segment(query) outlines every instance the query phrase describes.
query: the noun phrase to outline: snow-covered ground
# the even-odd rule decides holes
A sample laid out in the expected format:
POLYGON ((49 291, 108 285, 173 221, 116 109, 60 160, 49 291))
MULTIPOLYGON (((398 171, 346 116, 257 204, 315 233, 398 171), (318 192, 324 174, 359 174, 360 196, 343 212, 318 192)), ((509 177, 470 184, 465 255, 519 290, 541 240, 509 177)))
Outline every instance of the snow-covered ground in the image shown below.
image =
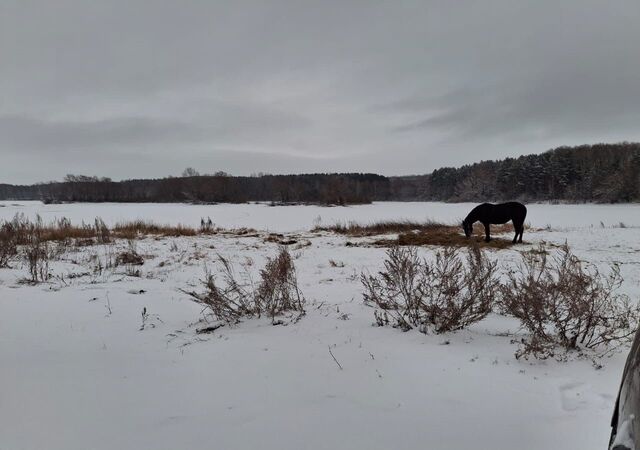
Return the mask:
MULTIPOLYGON (((210 217, 218 227, 237 228, 243 227, 283 232, 308 230, 319 224, 330 225, 340 222, 356 221, 365 223, 382 220, 396 220, 407 219, 423 221, 428 219, 449 223, 459 223, 475 204, 467 203, 452 204, 435 202, 376 202, 372 204, 343 207, 301 206, 270 206, 266 204, 228 204, 204 205, 141 203, 81 203, 45 205, 35 201, 0 201, 0 220, 12 218, 16 213, 23 213, 32 219, 39 213, 46 222, 65 216, 76 224, 83 222, 92 223, 96 217, 101 217, 109 226, 121 221, 141 219, 164 224, 199 226, 201 218, 210 217)), ((628 226, 640 226, 640 204, 612 205, 599 204, 577 205, 529 204, 527 223, 536 228, 552 227, 557 228, 616 226, 622 223, 628 226)))
MULTIPOLYGON (((589 359, 527 361, 514 359, 520 332, 516 321, 495 314, 465 331, 443 335, 428 335, 372 326, 374 312, 363 304, 359 273, 381 268, 385 249, 345 246, 346 237, 298 231, 290 236, 303 244, 293 250, 301 289, 307 300, 307 315, 295 324, 274 327, 265 319, 248 320, 234 328, 222 328, 209 335, 196 335, 201 308, 179 290, 200 290, 205 266, 214 271, 217 252, 239 263, 252 259, 255 271, 279 248, 265 239, 263 234, 248 237, 225 235, 188 238, 147 238, 137 242, 138 252, 146 257, 140 277, 130 277, 122 267, 98 275, 90 274, 95 258, 104 258, 103 245, 75 250, 52 263, 53 281, 33 286, 18 283, 27 271, 17 260, 12 269, 0 269, 0 450, 229 449, 502 449, 545 450, 606 449, 610 418, 626 354, 624 349, 602 360, 598 370, 589 359), (141 311, 146 307, 150 317, 141 331, 141 311), (329 347, 342 368, 332 359, 329 347)), ((263 205, 44 205, 27 202, 2 202, 0 220, 21 211, 31 216, 38 212, 47 220, 64 215, 77 222, 100 216, 109 223, 138 218, 160 222, 198 225, 201 217, 211 216, 217 225, 282 231, 309 230, 320 215, 322 222, 411 218, 457 222, 471 205, 424 203, 384 203, 346 208, 270 207, 263 205)), ((637 298, 640 291, 640 230, 640 208, 636 205, 530 205, 528 222, 537 227, 552 226, 550 231, 524 232, 525 246, 490 253, 506 267, 518 258, 517 252, 543 241, 569 244, 580 257, 600 265, 619 262, 625 279, 623 289, 637 298)))

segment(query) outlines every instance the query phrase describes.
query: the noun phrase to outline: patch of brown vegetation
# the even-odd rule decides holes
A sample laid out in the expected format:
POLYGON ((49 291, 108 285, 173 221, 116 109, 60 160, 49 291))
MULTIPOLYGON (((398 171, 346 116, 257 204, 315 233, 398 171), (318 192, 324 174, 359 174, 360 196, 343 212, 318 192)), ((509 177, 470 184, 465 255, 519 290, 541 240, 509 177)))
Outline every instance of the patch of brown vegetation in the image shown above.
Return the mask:
MULTIPOLYGON (((39 216, 34 222, 23 215, 16 215, 12 220, 0 222, 0 229, 2 233, 0 237, 17 245, 24 245, 31 241, 31 235, 37 231, 39 242, 59 242, 68 245, 74 243, 78 246, 86 246, 98 243, 109 243, 113 238, 128 239, 133 239, 149 235, 166 237, 195 236, 201 234, 215 234, 224 230, 199 231, 194 228, 181 225, 161 225, 142 220, 118 223, 112 228, 107 227, 100 218, 96 218, 95 223, 91 224, 72 225, 68 219, 64 218, 45 224, 39 216)), ((250 229, 223 231, 230 234, 245 236, 254 231, 250 229)))
POLYGON ((416 231, 425 231, 440 227, 447 226, 440 223, 429 221, 425 222, 405 221, 383 221, 366 224, 360 224, 355 222, 339 223, 329 226, 316 227, 311 231, 316 232, 333 232, 339 234, 355 237, 360 237, 416 231))
POLYGON ((444 227, 428 231, 405 233, 400 234, 396 240, 381 240, 376 242, 376 244, 385 246, 389 245, 416 246, 432 245, 437 246, 464 247, 475 245, 484 248, 484 247, 500 249, 504 249, 513 246, 512 241, 506 239, 493 237, 489 243, 484 241, 484 234, 475 234, 468 238, 455 227, 444 227))
MULTIPOLYGON (((464 236, 461 226, 444 224, 432 221, 424 222, 402 221, 386 221, 363 225, 353 222, 346 224, 338 224, 327 227, 317 227, 312 231, 327 231, 353 237, 363 237, 387 234, 398 234, 397 239, 381 239, 373 242, 373 245, 385 247, 399 245, 405 246, 409 245, 418 246, 428 245, 441 246, 466 247, 475 244, 481 247, 503 249, 512 246, 512 240, 494 236, 509 233, 515 233, 512 223, 491 226, 492 240, 488 243, 484 242, 484 227, 480 224, 475 224, 473 236, 469 239, 464 236)), ((346 246, 359 246, 362 244, 347 241, 346 246)))
POLYGON ((284 236, 286 235, 275 233, 270 233, 265 239, 264 237, 264 242, 275 243, 286 246, 291 245, 298 243, 298 240, 292 238, 288 238, 284 236))
POLYGON ((400 233, 396 239, 385 239, 374 241, 374 245, 386 247, 398 245, 405 246, 422 246, 429 245, 438 246, 467 247, 473 245, 490 248, 503 249, 507 248, 513 245, 510 239, 505 239, 494 235, 514 232, 512 224, 496 225, 491 226, 492 239, 488 243, 484 241, 484 227, 476 225, 474 228, 474 234, 468 239, 462 232, 461 227, 451 225, 433 224, 431 226, 423 230, 400 233))
POLYGON ((112 231, 116 237, 129 239, 137 237, 139 235, 157 235, 174 237, 185 236, 194 236, 198 234, 198 231, 194 228, 188 227, 181 225, 174 226, 166 225, 160 225, 147 221, 139 220, 137 221, 120 223, 116 224, 112 231))
POLYGON ((119 254, 116 259, 116 265, 140 265, 144 264, 144 258, 138 254, 132 251, 126 251, 119 254))
MULTIPOLYGON (((433 221, 420 222, 405 220, 399 221, 383 221, 366 224, 360 224, 355 222, 343 223, 339 223, 330 226, 316 227, 311 231, 318 232, 325 231, 355 237, 362 237, 388 234, 436 232, 447 230, 452 233, 454 232, 459 233, 463 232, 461 226, 455 225, 449 225, 433 221)), ((491 225, 491 234, 513 233, 514 229, 511 223, 499 225, 491 225)), ((484 235, 484 227, 478 223, 474 225, 474 234, 480 234, 484 235)))

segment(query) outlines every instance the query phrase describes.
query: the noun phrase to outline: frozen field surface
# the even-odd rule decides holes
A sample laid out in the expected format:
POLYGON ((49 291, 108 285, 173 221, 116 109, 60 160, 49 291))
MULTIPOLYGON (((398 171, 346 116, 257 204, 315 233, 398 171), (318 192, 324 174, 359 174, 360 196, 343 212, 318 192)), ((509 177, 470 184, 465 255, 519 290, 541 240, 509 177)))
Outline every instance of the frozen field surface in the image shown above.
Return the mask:
MULTIPOLYGON (((121 267, 94 274, 95 262, 105 257, 103 245, 73 249, 51 264, 52 280, 35 286, 18 282, 28 274, 23 262, 14 261, 13 268, 0 270, 0 450, 56 450, 297 449, 600 450, 607 448, 611 415, 627 349, 598 360, 599 370, 589 358, 571 358, 567 362, 514 359, 521 333, 515 320, 494 314, 465 331, 440 335, 373 327, 373 310, 363 304, 359 273, 381 269, 385 249, 345 246, 347 238, 308 231, 320 219, 323 224, 353 220, 365 222, 383 219, 430 219, 452 222, 464 217, 471 205, 428 203, 383 203, 345 208, 271 207, 264 205, 44 205, 33 202, 2 202, 0 218, 11 218, 16 212, 90 222, 98 215, 109 223, 138 218, 160 222, 198 225, 201 217, 210 216, 217 225, 286 232, 301 245, 292 245, 300 287, 307 301, 307 315, 297 323, 273 327, 267 319, 254 319, 204 335, 196 334, 202 310, 181 289, 201 291, 206 266, 215 273, 214 257, 219 253, 238 263, 250 261, 256 272, 279 248, 262 233, 246 236, 223 235, 173 238, 146 238, 137 242, 138 252, 146 257, 138 278, 121 267), (141 311, 146 307, 150 316, 142 331, 141 311), (332 359, 329 348, 343 369, 332 359)), ((528 222, 537 227, 551 226, 549 231, 524 232, 525 245, 489 253, 508 268, 521 252, 542 241, 562 243, 566 240, 579 257, 603 267, 615 261, 621 265, 625 291, 637 299, 640 292, 640 229, 640 208, 636 205, 530 205, 528 222)), ((422 248, 425 257, 433 250, 422 248)))
MULTIPOLYGON (((201 218, 210 217, 217 226, 228 228, 238 228, 243 227, 281 232, 309 230, 318 224, 329 225, 354 221, 365 223, 383 220, 399 220, 406 219, 422 221, 427 219, 448 223, 459 223, 475 205, 470 203, 408 202, 376 202, 372 204, 343 207, 303 206, 270 206, 266 204, 228 204, 206 205, 139 203, 132 204, 120 203, 80 203, 44 205, 40 202, 22 201, 0 201, 0 220, 12 218, 16 213, 23 213, 32 219, 39 213, 46 222, 64 216, 76 224, 83 222, 92 223, 96 217, 101 217, 109 226, 121 221, 141 219, 166 224, 198 226, 201 218)), ((543 228, 550 226, 554 228, 593 227, 618 225, 622 222, 627 226, 640 226, 640 204, 614 205, 569 205, 529 204, 527 221, 532 227, 543 228)))

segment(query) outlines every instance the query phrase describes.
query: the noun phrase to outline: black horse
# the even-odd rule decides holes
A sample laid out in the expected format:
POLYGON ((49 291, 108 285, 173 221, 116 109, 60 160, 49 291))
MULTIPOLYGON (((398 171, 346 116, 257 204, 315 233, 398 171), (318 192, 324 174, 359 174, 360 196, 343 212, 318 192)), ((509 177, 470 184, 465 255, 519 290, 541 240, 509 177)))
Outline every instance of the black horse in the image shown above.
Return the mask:
POLYGON ((525 206, 518 202, 506 202, 508 203, 496 204, 484 203, 477 206, 469 213, 462 223, 465 234, 467 238, 471 236, 474 222, 480 221, 484 225, 485 231, 485 241, 490 242, 490 224, 504 224, 511 220, 515 230, 515 235, 513 239, 513 243, 519 242, 522 243, 522 238, 527 210, 525 206))

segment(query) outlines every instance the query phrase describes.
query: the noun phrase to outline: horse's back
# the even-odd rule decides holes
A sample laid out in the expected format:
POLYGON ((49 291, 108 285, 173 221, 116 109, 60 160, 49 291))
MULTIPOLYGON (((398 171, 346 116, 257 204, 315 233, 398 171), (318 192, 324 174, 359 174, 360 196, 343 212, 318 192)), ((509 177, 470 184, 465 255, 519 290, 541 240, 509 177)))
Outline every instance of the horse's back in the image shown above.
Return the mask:
POLYGON ((527 209, 522 203, 516 202, 509 202, 499 204, 485 203, 479 204, 470 212, 465 221, 479 221, 484 223, 497 224, 503 224, 512 220, 516 223, 523 223, 527 213, 527 209))
POLYGON ((477 207, 481 217, 484 217, 484 220, 490 223, 497 224, 503 224, 513 220, 515 224, 524 222, 527 211, 525 206, 518 202, 507 202, 498 204, 484 203, 477 207))
POLYGON ((527 210, 526 206, 522 203, 513 201, 514 202, 508 202, 497 205, 496 206, 501 208, 503 211, 508 212, 512 219, 515 219, 519 221, 524 221, 527 214, 527 210))

